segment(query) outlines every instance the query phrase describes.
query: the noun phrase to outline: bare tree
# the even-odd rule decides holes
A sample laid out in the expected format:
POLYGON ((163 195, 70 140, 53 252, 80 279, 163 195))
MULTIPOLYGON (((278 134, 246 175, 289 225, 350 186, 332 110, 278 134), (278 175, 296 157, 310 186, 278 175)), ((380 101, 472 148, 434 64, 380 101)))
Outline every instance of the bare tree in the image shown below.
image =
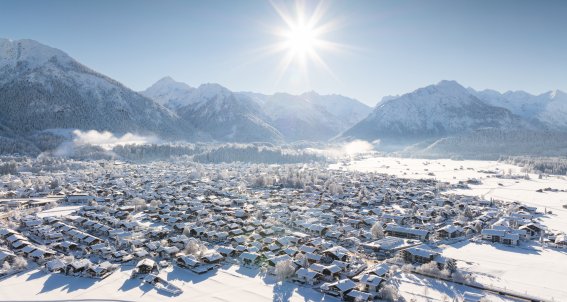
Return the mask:
POLYGON ((371 228, 371 230, 370 230, 373 237, 373 238, 378 239, 384 238, 385 235, 384 232, 382 225, 380 221, 379 221, 375 223, 374 224, 371 228))
POLYGON ((295 268, 292 261, 290 260, 286 260, 276 263, 274 272, 279 281, 283 281, 291 277, 295 272, 295 268))

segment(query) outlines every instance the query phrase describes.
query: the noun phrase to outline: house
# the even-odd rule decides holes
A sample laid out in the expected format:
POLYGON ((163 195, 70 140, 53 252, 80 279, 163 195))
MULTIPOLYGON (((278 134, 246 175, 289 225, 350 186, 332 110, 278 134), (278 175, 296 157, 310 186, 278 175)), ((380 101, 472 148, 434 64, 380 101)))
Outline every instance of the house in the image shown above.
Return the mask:
POLYGON ((235 250, 234 248, 225 246, 221 246, 217 248, 217 250, 222 256, 226 257, 230 257, 234 256, 236 251, 235 250))
POLYGON ((351 291, 356 288, 356 283, 353 281, 349 279, 344 279, 331 283, 325 283, 321 285, 320 289, 325 293, 334 296, 338 297, 345 298, 347 294, 351 291))
POLYGON ((296 272, 293 278, 294 281, 304 284, 313 285, 317 284, 321 279, 322 275, 318 272, 310 270, 306 268, 301 268, 296 271, 296 272))
POLYGON ((323 251, 323 255, 332 259, 333 260, 346 261, 348 258, 349 252, 350 251, 345 248, 340 246, 336 246, 323 251))
POLYGON ((410 239, 416 239, 424 241, 424 240, 428 240, 429 234, 429 230, 416 229, 397 225, 393 224, 388 224, 384 230, 386 235, 391 236, 410 239))
POLYGON ((157 264, 154 260, 147 258, 140 260, 137 264, 135 269, 133 273, 133 275, 143 274, 158 273, 158 268, 157 264))
POLYGON ((534 223, 529 223, 519 227, 519 230, 522 230, 526 232, 526 237, 530 239, 538 239, 544 233, 544 229, 541 225, 534 223))
MULTIPOLYGON (((560 234, 556 236, 554 243, 559 246, 567 246, 567 235, 565 234, 560 234)), ((1 263, 1 259, 0 261, 1 263)))
POLYGON ((44 262, 52 259, 55 255, 55 253, 54 252, 39 248, 37 249, 36 249, 28 255, 30 258, 37 262, 44 262))
POLYGON ((434 260, 435 257, 439 255, 439 253, 426 248, 427 247, 412 247, 402 251, 402 254, 405 261, 409 263, 417 263, 421 264, 428 263, 434 260))
POLYGON ((239 257, 239 258, 245 266, 246 265, 259 264, 261 259, 259 254, 251 252, 243 252, 239 257))
POLYGON ((88 259, 78 259, 80 260, 75 260, 65 266, 65 274, 70 275, 80 275, 88 269, 92 264, 88 259))
POLYGON ((372 294, 353 289, 349 292, 348 292, 344 298, 345 301, 356 302, 365 302, 374 301, 374 297, 372 294))
POLYGON ((384 280, 384 279, 376 275, 372 274, 363 274, 359 279, 359 287, 363 292, 375 294, 377 293, 381 284, 384 280))
POLYGON ((65 271, 66 265, 61 259, 54 259, 45 263, 44 268, 48 271, 54 273, 62 273, 65 271))
POLYGON ((368 274, 372 274, 380 277, 384 277, 388 273, 390 268, 388 264, 384 263, 382 263, 372 267, 368 270, 368 274))
POLYGON ((341 271, 342 271, 340 267, 336 265, 329 265, 327 266, 315 263, 308 268, 311 270, 317 272, 321 274, 325 280, 330 281, 338 279, 340 276, 341 271))
POLYGON ((97 278, 101 279, 105 278, 110 275, 113 271, 117 269, 118 266, 114 265, 113 265, 109 262, 103 262, 103 263, 95 265, 92 266, 87 269, 85 273, 86 275, 92 278, 97 278))
POLYGON ((460 237, 464 235, 464 230, 462 227, 453 225, 447 225, 437 230, 436 233, 439 238, 446 239, 450 239, 460 237))
POLYGON ((510 229, 503 228, 501 229, 484 229, 481 231, 482 239, 495 243, 500 243, 508 245, 518 245, 520 240, 520 234, 510 229))
POLYGON ((5 249, 0 249, 0 265, 6 262, 12 263, 16 257, 16 255, 10 251, 5 249))
POLYGON ((175 246, 164 246, 166 247, 162 247, 159 252, 160 257, 164 258, 165 259, 170 259, 174 258, 176 254, 180 252, 179 248, 175 246))

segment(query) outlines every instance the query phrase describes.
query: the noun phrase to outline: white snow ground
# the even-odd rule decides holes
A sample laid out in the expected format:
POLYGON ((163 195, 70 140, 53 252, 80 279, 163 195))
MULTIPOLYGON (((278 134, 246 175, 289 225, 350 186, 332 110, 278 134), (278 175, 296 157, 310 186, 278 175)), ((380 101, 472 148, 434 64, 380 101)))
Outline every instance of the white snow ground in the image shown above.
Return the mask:
POLYGON ((250 302, 263 301, 283 301, 298 302, 317 301, 334 302, 341 301, 329 296, 325 296, 309 287, 302 287, 289 282, 278 283, 272 278, 262 278, 258 274, 258 270, 234 265, 228 268, 224 268, 201 275, 195 274, 187 270, 176 267, 170 267, 159 274, 182 289, 183 293, 178 296, 169 296, 165 293, 159 292, 152 286, 143 284, 141 279, 130 279, 131 269, 119 271, 102 280, 66 276, 61 274, 49 274, 36 270, 30 271, 13 276, 1 281, 0 301, 75 301, 83 299, 98 299, 110 301, 158 301, 162 300, 171 301, 243 301, 250 302))

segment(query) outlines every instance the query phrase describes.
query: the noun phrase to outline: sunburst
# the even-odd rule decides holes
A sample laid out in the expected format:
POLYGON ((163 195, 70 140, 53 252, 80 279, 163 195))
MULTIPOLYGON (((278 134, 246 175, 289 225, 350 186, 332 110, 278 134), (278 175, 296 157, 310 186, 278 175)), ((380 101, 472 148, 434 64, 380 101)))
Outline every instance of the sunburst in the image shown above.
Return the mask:
POLYGON ((270 32, 280 40, 269 47, 269 52, 280 53, 284 53, 278 67, 278 78, 281 78, 292 67, 298 67, 303 76, 307 77, 308 69, 312 62, 317 66, 325 70, 334 77, 334 75, 331 69, 319 53, 330 51, 337 51, 345 48, 337 43, 327 40, 326 36, 333 31, 337 29, 338 24, 337 20, 328 20, 324 21, 327 10, 326 2, 318 2, 314 9, 309 10, 307 4, 315 2, 296 1, 294 6, 290 9, 272 2, 272 6, 283 22, 283 26, 275 28, 270 32))

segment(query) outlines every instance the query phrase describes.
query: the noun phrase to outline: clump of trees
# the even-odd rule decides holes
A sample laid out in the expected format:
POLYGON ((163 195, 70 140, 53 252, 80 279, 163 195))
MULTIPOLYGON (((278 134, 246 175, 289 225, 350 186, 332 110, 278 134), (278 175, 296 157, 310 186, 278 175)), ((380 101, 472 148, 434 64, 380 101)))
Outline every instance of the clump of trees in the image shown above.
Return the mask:
POLYGON ((384 238, 385 234, 384 235, 384 230, 380 221, 379 221, 375 223, 374 223, 370 230, 373 238, 376 239, 380 239, 384 238))
POLYGON ((275 267, 274 272, 276 276, 279 281, 283 281, 291 277, 292 277, 295 272, 295 267, 291 259, 282 261, 276 263, 275 267))

